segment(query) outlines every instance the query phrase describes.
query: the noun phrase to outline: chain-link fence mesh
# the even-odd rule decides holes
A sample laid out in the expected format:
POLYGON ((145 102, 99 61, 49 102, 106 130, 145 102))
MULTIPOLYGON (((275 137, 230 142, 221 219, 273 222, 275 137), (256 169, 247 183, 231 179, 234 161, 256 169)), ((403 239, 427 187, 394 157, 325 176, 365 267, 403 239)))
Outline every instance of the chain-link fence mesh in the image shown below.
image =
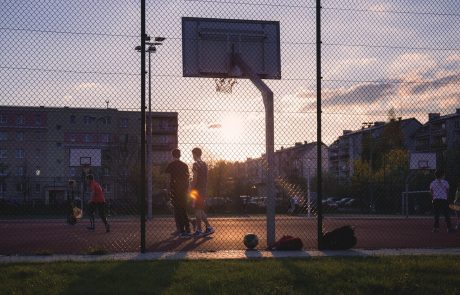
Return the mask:
MULTIPOLYGON (((321 1, 322 126, 317 126, 316 23, 316 2, 287 1, 146 1, 146 32, 151 38, 146 47, 146 86, 147 118, 147 158, 146 223, 146 251, 220 250, 245 249, 243 238, 246 233, 257 233, 260 249, 267 246, 267 183, 266 116, 263 97, 250 79, 222 80, 209 77, 183 77, 183 17, 267 21, 279 21, 281 79, 263 80, 274 93, 274 191, 276 239, 289 235, 302 238, 305 248, 317 248, 318 205, 322 208, 323 233, 344 225, 354 225, 360 248, 411 247, 445 247, 458 245, 458 235, 448 235, 442 222, 440 233, 432 233, 433 223, 430 187, 434 171, 429 169, 409 169, 411 161, 423 168, 443 169, 450 185, 449 198, 453 197, 459 181, 460 103, 458 96, 458 37, 455 30, 459 17, 459 6, 451 1, 321 1), (192 150, 197 147, 203 151, 202 159, 207 165, 205 209, 214 234, 197 237, 179 237, 182 207, 190 220, 195 220, 196 201, 187 192, 185 205, 171 200, 170 174, 166 173, 172 160, 171 150, 179 148, 194 189, 202 166, 193 159, 192 150), (318 196, 318 127, 322 130, 321 145, 322 196, 318 196), (416 152, 422 158, 410 160, 416 152), (149 127, 149 105, 152 119, 149 127)), ((0 36, 2 51, 0 62, 1 87, 0 130, 0 253, 63 253, 139 251, 141 242, 140 202, 144 183, 141 168, 141 97, 140 42, 141 7, 139 1, 79 1, 68 3, 33 1, 1 1, 0 36), (100 218, 96 217, 94 230, 90 228, 90 199, 94 197, 86 178, 90 173, 103 188, 110 227, 108 234, 100 218), (83 217, 75 222, 67 219, 72 207, 83 208, 83 217)), ((456 217, 452 216, 452 228, 457 223, 456 217)), ((198 229, 189 224, 191 234, 198 229)))

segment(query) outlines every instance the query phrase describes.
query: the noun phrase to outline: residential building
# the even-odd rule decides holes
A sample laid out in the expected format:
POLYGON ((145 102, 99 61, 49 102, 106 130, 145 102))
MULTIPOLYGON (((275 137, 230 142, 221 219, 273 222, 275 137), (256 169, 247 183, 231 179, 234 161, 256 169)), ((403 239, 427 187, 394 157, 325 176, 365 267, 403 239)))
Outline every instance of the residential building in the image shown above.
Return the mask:
MULTIPOLYGON (((50 204, 64 202, 69 178, 76 180, 80 191, 83 190, 84 173, 79 163, 71 162, 71 152, 89 150, 98 152, 99 164, 90 166, 90 171, 101 184, 108 199, 112 200, 129 198, 133 199, 137 198, 135 191, 138 186, 130 175, 134 174, 140 165, 140 112, 123 111, 109 108, 104 109, 84 108, 18 107, 0 106, 0 198, 9 199, 19 203, 50 204)), ((170 160, 170 151, 178 146, 178 114, 173 112, 153 112, 152 117, 153 124, 152 133, 153 165, 162 166, 170 160)))
POLYGON ((446 152, 450 150, 460 150, 460 108, 457 108, 455 113, 444 115, 443 116, 439 113, 428 113, 428 121, 419 129, 415 135, 416 142, 415 151, 420 152, 433 152, 437 154, 438 163, 441 163, 446 160, 446 152))
MULTIPOLYGON (((386 122, 374 122, 370 123, 363 123, 363 127, 359 130, 344 130, 342 135, 329 146, 329 172, 339 180, 345 181, 349 181, 354 172, 354 165, 355 161, 362 158, 364 140, 369 137, 371 145, 368 149, 371 150, 384 142, 383 134, 386 127, 390 123, 386 122)), ((422 125, 419 121, 414 118, 410 118, 408 119, 399 119, 393 123, 397 123, 401 131, 403 148, 409 150, 413 150, 415 147, 415 134, 422 125)))
MULTIPOLYGON (((283 147, 275 152, 274 157, 274 173, 278 184, 279 190, 283 190, 279 186, 283 182, 288 182, 293 179, 304 181, 306 186, 309 180, 312 180, 317 173, 317 142, 306 143, 297 142, 294 146, 285 148, 283 147)), ((246 177, 249 183, 253 185, 259 196, 265 195, 265 183, 264 179, 265 175, 265 154, 260 158, 246 160, 246 177)), ((322 166, 323 172, 327 172, 328 166, 328 148, 325 144, 321 144, 322 158, 322 166)))

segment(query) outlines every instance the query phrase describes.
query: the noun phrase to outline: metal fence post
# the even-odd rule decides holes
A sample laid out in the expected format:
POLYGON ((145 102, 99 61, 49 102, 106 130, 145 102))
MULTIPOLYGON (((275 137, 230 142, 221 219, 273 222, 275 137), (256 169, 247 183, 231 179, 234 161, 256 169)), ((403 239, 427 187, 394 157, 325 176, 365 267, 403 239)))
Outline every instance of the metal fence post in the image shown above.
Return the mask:
POLYGON ((146 0, 141 0, 141 131, 141 169, 140 173, 141 177, 141 190, 139 206, 140 206, 140 222, 141 252, 144 253, 145 251, 145 205, 146 183, 146 173, 145 152, 146 148, 145 143, 145 130, 146 126, 145 113, 146 102, 145 95, 145 55, 146 29, 145 1, 146 0))
POLYGON ((321 0, 317 0, 316 3, 316 69, 317 78, 316 76, 317 84, 317 208, 318 212, 317 227, 317 235, 318 249, 323 249, 322 240, 323 236, 322 227, 322 218, 323 220, 322 211, 322 150, 321 117, 321 78, 322 80, 321 73, 321 0))

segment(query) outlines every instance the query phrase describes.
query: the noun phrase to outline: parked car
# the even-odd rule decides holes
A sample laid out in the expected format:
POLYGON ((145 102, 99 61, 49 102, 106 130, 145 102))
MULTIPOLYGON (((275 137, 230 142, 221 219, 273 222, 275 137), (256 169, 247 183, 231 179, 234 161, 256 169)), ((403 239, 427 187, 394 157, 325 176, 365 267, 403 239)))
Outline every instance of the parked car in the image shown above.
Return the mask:
POLYGON ((348 202, 354 198, 349 197, 345 197, 341 199, 336 202, 339 207, 345 207, 347 203, 348 202))

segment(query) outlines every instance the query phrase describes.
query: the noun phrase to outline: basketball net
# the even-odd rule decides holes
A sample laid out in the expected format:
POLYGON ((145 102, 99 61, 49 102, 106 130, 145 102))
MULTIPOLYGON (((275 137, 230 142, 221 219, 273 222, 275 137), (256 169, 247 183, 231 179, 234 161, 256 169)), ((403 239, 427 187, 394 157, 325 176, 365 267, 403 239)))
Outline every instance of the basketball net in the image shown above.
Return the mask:
POLYGON ((237 84, 237 80, 234 78, 215 78, 216 90, 216 92, 223 93, 231 94, 232 93, 233 85, 237 84))

